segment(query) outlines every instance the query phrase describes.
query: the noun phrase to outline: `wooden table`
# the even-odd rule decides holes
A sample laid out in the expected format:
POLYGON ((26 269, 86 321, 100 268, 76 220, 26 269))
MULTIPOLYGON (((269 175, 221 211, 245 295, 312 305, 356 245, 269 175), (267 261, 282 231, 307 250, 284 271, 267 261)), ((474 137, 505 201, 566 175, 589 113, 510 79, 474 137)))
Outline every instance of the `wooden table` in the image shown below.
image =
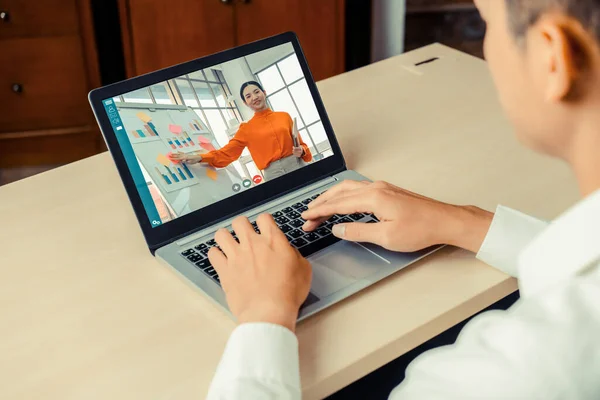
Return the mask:
MULTIPOLYGON (((106 153, 0 188, 0 352, 0 399, 201 399, 205 394, 234 322, 152 257, 148 251, 110 156, 106 153)), ((477 205, 492 210, 499 203, 550 219, 577 200, 577 190, 569 170, 560 163, 531 153, 516 142, 499 106, 485 63, 439 45, 434 45, 321 82, 319 87, 350 168, 374 179, 381 179, 448 202, 477 205), (413 63, 437 56, 444 61, 415 67, 413 63)), ((397 357, 513 291, 517 282, 475 259, 473 254, 453 248, 447 248, 298 325, 304 398, 311 399, 324 397, 397 357)))

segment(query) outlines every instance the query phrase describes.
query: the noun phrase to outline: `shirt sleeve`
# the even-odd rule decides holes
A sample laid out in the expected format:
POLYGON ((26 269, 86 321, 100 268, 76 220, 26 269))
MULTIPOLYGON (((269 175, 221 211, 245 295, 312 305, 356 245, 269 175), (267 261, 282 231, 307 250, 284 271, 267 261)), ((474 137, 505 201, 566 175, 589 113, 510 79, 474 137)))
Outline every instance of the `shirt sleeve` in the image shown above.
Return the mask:
POLYGON ((313 158, 308 146, 303 140, 300 134, 298 134, 299 143, 303 149, 304 150, 304 154, 302 157, 303 161, 308 162, 312 161, 312 157, 313 158))
POLYGON ((600 279, 596 268, 595 277, 575 277, 547 291, 531 297, 523 298, 507 311, 491 311, 474 318, 461 332, 455 344, 428 351, 417 358, 407 369, 406 379, 390 395, 389 400, 454 399, 567 399, 590 400, 600 398, 600 386, 597 381, 600 368, 600 347, 597 340, 600 329, 600 279))
POLYGON ((265 323, 251 323, 238 326, 233 332, 227 344, 208 393, 207 400, 219 400, 240 399, 251 400, 274 399, 284 399, 301 400, 301 394, 298 349, 298 342, 296 337, 290 330, 277 325, 265 323))
POLYGON ((221 168, 225 167, 237 160, 238 160, 247 144, 245 140, 244 125, 242 125, 234 137, 229 142, 229 143, 219 150, 214 150, 202 155, 202 161, 214 167, 221 168))
POLYGON ((522 250, 540 233, 548 226, 548 223, 535 218, 515 210, 502 206, 498 206, 494 217, 490 227, 482 245, 477 255, 478 259, 514 277, 517 276, 517 264, 518 257, 522 250))

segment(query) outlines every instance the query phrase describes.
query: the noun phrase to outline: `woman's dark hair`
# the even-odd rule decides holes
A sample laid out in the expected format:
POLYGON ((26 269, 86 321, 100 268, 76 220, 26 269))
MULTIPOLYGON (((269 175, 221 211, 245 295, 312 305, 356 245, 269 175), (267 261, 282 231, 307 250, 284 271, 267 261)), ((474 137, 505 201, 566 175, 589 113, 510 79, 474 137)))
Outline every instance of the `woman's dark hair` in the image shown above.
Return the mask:
POLYGON ((240 89, 240 96, 245 105, 246 103, 246 101, 243 94, 245 88, 251 85, 254 85, 258 87, 263 93, 265 92, 261 84, 255 81, 250 81, 243 83, 240 89))

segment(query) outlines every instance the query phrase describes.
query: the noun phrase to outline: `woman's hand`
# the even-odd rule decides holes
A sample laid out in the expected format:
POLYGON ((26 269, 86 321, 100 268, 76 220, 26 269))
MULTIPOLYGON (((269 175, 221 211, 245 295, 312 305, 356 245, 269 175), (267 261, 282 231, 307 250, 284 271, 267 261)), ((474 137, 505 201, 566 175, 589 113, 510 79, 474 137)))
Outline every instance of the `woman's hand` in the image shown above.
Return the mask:
POLYGON ((175 163, 182 162, 186 163, 187 164, 194 164, 198 163, 202 161, 202 156, 200 155, 188 154, 180 152, 176 152, 178 153, 170 153, 169 155, 169 159, 175 163))
POLYGON ((447 204, 410 192, 385 182, 367 182, 345 181, 328 191, 309 204, 309 210, 303 213, 302 217, 307 220, 303 228, 308 231, 314 230, 326 219, 335 214, 372 213, 378 217, 380 223, 351 223, 334 225, 333 233, 338 237, 353 241, 375 243, 390 250, 407 252, 419 250, 437 244, 451 244, 474 252, 478 251, 489 229, 493 214, 475 207, 466 207, 447 204))
POLYGON ((304 155, 304 151, 303 147, 293 147, 293 154, 295 157, 300 158, 304 155))
POLYGON ((308 261, 301 256, 297 250, 291 247, 286 238, 269 214, 263 214, 256 220, 261 233, 257 234, 246 217, 238 217, 231 224, 236 233, 239 243, 232 237, 228 230, 222 229, 217 232, 215 238, 222 251, 214 247, 208 253, 209 259, 219 275, 230 310, 240 323, 255 322, 267 322, 280 325, 294 331, 299 309, 308 296, 312 277, 312 270, 308 261))

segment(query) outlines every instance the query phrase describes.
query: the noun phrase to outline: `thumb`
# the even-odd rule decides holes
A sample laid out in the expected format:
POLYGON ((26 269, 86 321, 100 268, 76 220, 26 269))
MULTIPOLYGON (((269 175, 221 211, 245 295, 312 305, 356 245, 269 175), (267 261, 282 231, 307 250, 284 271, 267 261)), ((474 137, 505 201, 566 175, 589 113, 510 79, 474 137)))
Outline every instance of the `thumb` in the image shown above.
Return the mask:
POLYGON ((335 236, 348 241, 367 242, 377 244, 381 244, 384 239, 384 235, 382 223, 363 223, 353 222, 355 223, 350 223, 334 225, 332 231, 335 236))

